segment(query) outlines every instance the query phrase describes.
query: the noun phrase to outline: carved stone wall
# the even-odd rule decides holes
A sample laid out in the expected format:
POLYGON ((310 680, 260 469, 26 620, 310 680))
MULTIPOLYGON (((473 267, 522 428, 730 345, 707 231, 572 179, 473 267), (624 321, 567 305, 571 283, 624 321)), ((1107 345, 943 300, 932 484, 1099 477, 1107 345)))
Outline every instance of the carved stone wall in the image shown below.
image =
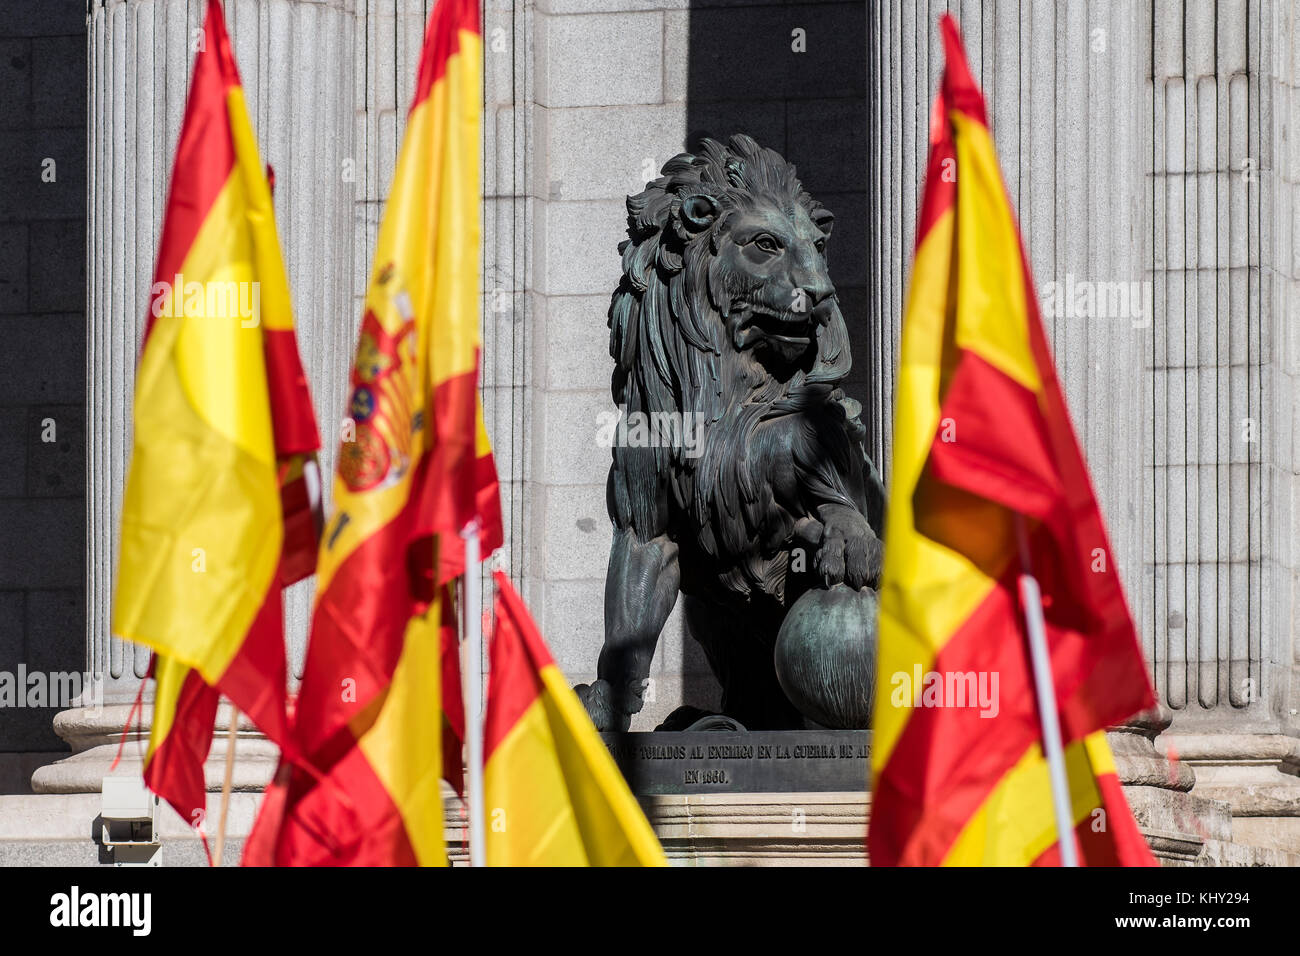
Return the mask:
MULTIPOLYGON (((85 257, 86 171, 85 21, 83 0, 60 0, 43 4, 0 5, 0 128, 5 144, 0 161, 0 323, 6 344, 0 363, 0 524, 5 530, 5 547, 0 552, 0 672, 17 675, 20 665, 31 671, 68 672, 84 670, 85 450, 85 257)), ((21 791, 34 768, 62 745, 51 725, 54 711, 47 707, 9 707, 0 719, 0 794, 21 791)))
POLYGON ((1219 3, 1210 21, 1188 0, 1156 2, 1148 91, 1153 144, 1151 267, 1164 324, 1154 326, 1148 352, 1153 402, 1147 461, 1150 500, 1154 501, 1148 578, 1158 687, 1175 716, 1170 742, 1197 771, 1197 790, 1231 805, 1236 835, 1264 845, 1300 846, 1300 668, 1296 667, 1297 526, 1297 322, 1300 315, 1297 202, 1300 155, 1297 151, 1300 6, 1290 0, 1219 3))
MULTIPOLYGON (((892 0, 871 6, 870 129, 872 326, 879 343, 878 375, 871 396, 872 420, 882 424, 874 442, 889 462, 899 335, 916 232, 915 220, 928 150, 928 121, 943 59, 936 18, 949 6, 958 15, 972 68, 983 89, 1010 199, 1017 212, 1035 280, 1041 292, 1054 282, 1063 292, 1078 283, 1135 283, 1142 278, 1140 234, 1142 182, 1139 92, 1143 48, 1140 4, 1027 4, 990 0, 950 4, 892 0)), ((1140 317, 1125 314, 1079 315, 1074 309, 1042 310, 1077 431, 1088 455, 1119 570, 1134 602, 1141 569, 1140 425, 1143 419, 1140 317)))

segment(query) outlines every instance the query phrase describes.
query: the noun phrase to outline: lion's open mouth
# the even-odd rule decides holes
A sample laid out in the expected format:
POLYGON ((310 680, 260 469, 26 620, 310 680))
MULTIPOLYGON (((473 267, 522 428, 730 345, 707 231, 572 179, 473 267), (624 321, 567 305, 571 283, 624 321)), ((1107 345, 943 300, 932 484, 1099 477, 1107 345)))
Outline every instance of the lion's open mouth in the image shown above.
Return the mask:
POLYGON ((811 314, 788 313, 781 315, 751 307, 742 314, 735 326, 735 343, 738 349, 745 349, 764 344, 772 351, 791 361, 803 354, 812 344, 815 338, 816 324, 811 314))
POLYGON ((789 343, 808 344, 814 335, 811 321, 804 319, 788 319, 762 314, 754 313, 751 322, 751 327, 755 328, 766 338, 789 343))

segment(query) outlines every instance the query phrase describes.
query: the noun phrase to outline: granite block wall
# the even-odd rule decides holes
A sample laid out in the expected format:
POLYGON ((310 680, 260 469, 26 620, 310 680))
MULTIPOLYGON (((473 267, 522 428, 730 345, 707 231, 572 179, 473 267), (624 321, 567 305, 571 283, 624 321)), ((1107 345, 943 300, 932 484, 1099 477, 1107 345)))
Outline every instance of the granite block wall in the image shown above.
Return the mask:
MULTIPOLYGON (((86 29, 84 0, 51 0, 0 4, 0 134, 6 146, 0 152, 0 520, 4 543, 0 550, 0 670, 14 674, 21 662, 28 670, 79 671, 84 668, 85 466, 85 401, 86 29)), ((35 753, 66 749, 50 726, 56 708, 23 707, 0 710, 0 754, 35 753)), ((0 769, 0 793, 23 783, 0 769)))

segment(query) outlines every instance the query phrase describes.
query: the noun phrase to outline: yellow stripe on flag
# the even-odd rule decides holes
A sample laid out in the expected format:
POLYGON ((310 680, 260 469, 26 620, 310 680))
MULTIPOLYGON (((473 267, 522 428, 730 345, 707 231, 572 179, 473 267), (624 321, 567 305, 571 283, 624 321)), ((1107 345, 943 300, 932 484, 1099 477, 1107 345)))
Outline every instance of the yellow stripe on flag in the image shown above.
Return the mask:
MULTIPOLYGON (((237 652, 273 581, 282 545, 281 508, 261 329, 242 326, 238 304, 217 298, 218 313, 157 316, 141 359, 136 388, 134 453, 123 501, 121 546, 113 631, 125 639, 146 645, 197 670, 208 683, 215 684, 237 652)), ((248 210, 246 192, 236 173, 226 183, 200 229, 181 269, 186 283, 257 282, 249 233, 243 226, 248 210)))
MULTIPOLYGON (((415 321, 415 341, 420 347, 410 393, 424 397, 449 378, 475 373, 479 346, 480 268, 480 188, 481 36, 470 30, 459 31, 459 50, 448 58, 444 74, 410 113, 389 200, 378 234, 365 306, 389 334, 396 334, 405 324, 404 308, 415 321)), ((410 472, 389 487, 354 493, 336 476, 334 495, 336 513, 347 512, 348 522, 335 527, 319 557, 317 594, 325 592, 337 569, 375 530, 390 522, 410 498, 410 472)), ((417 460, 427 447, 428 421, 422 431, 412 436, 411 460, 417 460)), ((491 452, 485 429, 475 437, 481 455, 491 452)))
MULTIPOLYGON (((940 422, 939 394, 944 358, 943 342, 952 338, 944 329, 950 319, 949 278, 952 267, 955 214, 949 209, 934 223, 917 249, 902 332, 900 373, 898 378, 893 460, 886 525, 891 530, 881 581, 877 674, 913 674, 917 666, 925 673, 949 638, 989 594, 995 583, 967 557, 916 531, 913 495, 908 490, 917 488, 940 422)), ((912 711, 894 706, 882 687, 874 702, 872 763, 877 772, 884 767, 912 711)), ((986 517, 990 508, 973 515, 973 521, 986 517)))
POLYGON ((172 729, 182 688, 192 669, 163 656, 155 655, 153 665, 153 675, 156 681, 149 741, 144 762, 149 762, 172 729))
MULTIPOLYGON (((1048 764, 1039 745, 1035 744, 999 782, 975 815, 969 820, 943 862, 947 866, 1028 866, 1057 841, 1057 837, 1048 764)), ((1115 770, 1104 732, 1098 732, 1065 747, 1065 758, 1073 821, 1075 827, 1097 809, 1101 800, 1095 776, 1115 770)))
POLYGON ((960 180, 956 194, 958 231, 957 298, 955 340, 958 348, 972 351, 1032 392, 1041 390, 1040 377, 1029 345, 1028 312, 1025 296, 1025 275, 1018 232, 1006 195, 993 141, 986 126, 954 110, 949 115, 952 124, 960 180))
POLYGON ((402 653, 376 718, 356 743, 403 818, 406 834, 421 866, 444 866, 448 862, 443 832, 442 775, 442 706, 440 682, 432 677, 441 670, 440 603, 436 596, 426 614, 412 618, 407 627, 402 653))
POLYGON ((666 866, 666 858, 642 811, 581 704, 556 666, 550 664, 539 671, 543 690, 492 752, 484 770, 487 825, 487 859, 489 866, 666 866))

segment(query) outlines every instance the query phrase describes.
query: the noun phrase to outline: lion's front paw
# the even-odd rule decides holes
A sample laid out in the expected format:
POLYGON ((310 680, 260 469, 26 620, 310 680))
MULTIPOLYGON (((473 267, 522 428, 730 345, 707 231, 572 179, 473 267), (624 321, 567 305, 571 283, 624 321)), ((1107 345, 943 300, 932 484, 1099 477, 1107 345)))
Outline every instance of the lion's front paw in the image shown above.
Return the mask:
POLYGON ((606 680, 598 679, 589 684, 580 684, 574 687, 574 691, 584 706, 597 731, 626 731, 630 725, 630 715, 622 712, 614 703, 612 686, 606 680))
POLYGON ((841 505, 825 505, 819 510, 824 532, 813 565, 828 589, 841 582, 855 589, 877 585, 881 571, 883 552, 882 543, 863 516, 855 510, 841 505))

